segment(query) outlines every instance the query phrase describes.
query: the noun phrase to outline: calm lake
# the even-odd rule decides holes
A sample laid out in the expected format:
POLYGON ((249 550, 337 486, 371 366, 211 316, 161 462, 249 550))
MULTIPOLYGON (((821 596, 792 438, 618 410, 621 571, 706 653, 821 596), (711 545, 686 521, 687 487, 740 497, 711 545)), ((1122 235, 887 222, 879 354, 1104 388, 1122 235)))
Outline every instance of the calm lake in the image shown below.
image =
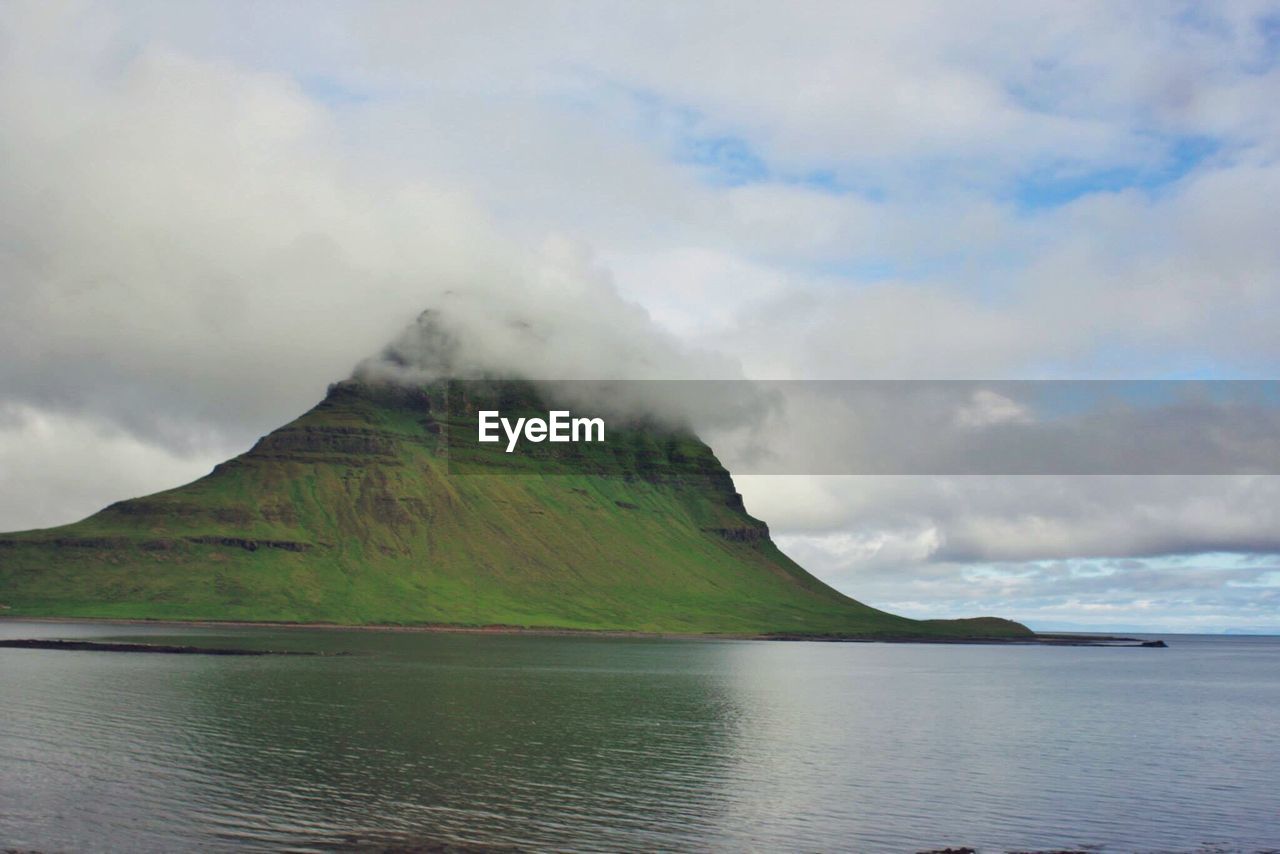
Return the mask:
POLYGON ((660 640, 0 622, 0 637, 60 637, 351 652, 345 657, 223 657, 0 649, 0 848, 83 851, 308 850, 447 842, 538 850, 903 851, 960 844, 993 851, 1083 847, 1115 852, 1280 849, 1280 638, 1168 636, 1169 649, 1058 648, 660 640))

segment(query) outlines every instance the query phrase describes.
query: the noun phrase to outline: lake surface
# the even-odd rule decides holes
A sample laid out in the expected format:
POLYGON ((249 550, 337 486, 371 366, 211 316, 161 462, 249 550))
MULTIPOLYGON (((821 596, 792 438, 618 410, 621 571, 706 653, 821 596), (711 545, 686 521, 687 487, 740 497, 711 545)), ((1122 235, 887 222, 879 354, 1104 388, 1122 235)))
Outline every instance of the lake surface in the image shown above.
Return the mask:
POLYGON ((0 649, 0 848, 85 851, 333 850, 358 844, 457 843, 542 850, 908 851, 956 844, 992 851, 1090 846, 1109 852, 1280 849, 1280 638, 1166 636, 1170 649, 1051 648, 660 640, 0 622, 2 637, 64 637, 351 652, 347 657, 221 657, 0 649))

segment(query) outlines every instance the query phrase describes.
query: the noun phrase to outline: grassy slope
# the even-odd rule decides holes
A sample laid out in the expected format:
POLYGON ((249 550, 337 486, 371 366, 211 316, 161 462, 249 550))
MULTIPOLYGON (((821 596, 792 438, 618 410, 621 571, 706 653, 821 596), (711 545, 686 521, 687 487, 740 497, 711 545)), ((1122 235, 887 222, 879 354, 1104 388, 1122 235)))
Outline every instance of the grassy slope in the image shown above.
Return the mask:
MULTIPOLYGON (((190 485, 114 505, 74 526, 0 536, 0 602, 8 615, 333 622, 347 624, 456 624, 712 633, 806 633, 885 636, 1000 635, 1026 633, 1019 625, 999 620, 915 622, 867 607, 823 585, 775 548, 763 525, 743 511, 728 475, 701 442, 634 429, 584 467, 493 458, 495 474, 451 475, 440 434, 451 426, 438 397, 343 384, 310 413, 262 439, 254 449, 190 485), (503 474, 502 466, 534 466, 538 474, 503 474)), ((474 430, 454 417, 454 428, 474 430)))

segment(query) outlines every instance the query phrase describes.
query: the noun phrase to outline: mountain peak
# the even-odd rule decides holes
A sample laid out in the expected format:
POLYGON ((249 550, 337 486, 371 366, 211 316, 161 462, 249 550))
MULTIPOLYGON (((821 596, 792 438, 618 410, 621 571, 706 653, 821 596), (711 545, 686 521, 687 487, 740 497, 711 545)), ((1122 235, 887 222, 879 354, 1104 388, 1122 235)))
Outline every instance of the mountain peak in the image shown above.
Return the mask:
MULTIPOLYGON (((747 513, 729 475, 708 447, 691 434, 664 432, 642 424, 619 427, 609 448, 572 466, 537 456, 514 458, 498 450, 479 460, 478 474, 458 474, 447 431, 473 429, 474 407, 446 407, 446 382, 408 384, 357 370, 357 377, 333 385, 324 401, 196 482, 152 496, 122 501, 72 526, 0 536, 0 588, 10 615, 391 624, 484 625, 667 632, 920 637, 1026 634, 1016 623, 913 621, 878 611, 844 596, 810 575, 775 548, 764 524, 747 513)), ((418 320, 413 350, 399 341, 381 360, 385 365, 430 356, 443 369, 450 349, 448 336, 429 313, 418 320)), ((528 382, 498 381, 493 387, 537 405, 536 392, 528 382)))
POLYGON ((390 381, 417 383, 452 376, 458 368, 460 342, 456 333, 446 327, 442 314, 438 310, 428 309, 421 312, 413 322, 375 356, 364 359, 354 369, 351 379, 369 382, 390 381))

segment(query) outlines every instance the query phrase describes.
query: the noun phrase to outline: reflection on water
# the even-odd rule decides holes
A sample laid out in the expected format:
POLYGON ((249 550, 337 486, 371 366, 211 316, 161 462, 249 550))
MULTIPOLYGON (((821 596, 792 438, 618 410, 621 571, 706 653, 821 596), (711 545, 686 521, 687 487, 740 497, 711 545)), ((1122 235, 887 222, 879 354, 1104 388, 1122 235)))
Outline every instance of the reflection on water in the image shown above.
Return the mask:
POLYGON ((535 849, 903 850, 962 843, 999 849, 1103 845, 1109 850, 1194 849, 1208 842, 1252 850, 1280 844, 1280 639, 1176 639, 1170 650, 719 642, 250 629, 209 629, 0 622, 0 636, 105 637, 274 648, 350 650, 350 658, 223 658, 0 649, 0 845, 41 849, 167 851, 266 847, 322 850, 362 841, 510 844, 535 849))

